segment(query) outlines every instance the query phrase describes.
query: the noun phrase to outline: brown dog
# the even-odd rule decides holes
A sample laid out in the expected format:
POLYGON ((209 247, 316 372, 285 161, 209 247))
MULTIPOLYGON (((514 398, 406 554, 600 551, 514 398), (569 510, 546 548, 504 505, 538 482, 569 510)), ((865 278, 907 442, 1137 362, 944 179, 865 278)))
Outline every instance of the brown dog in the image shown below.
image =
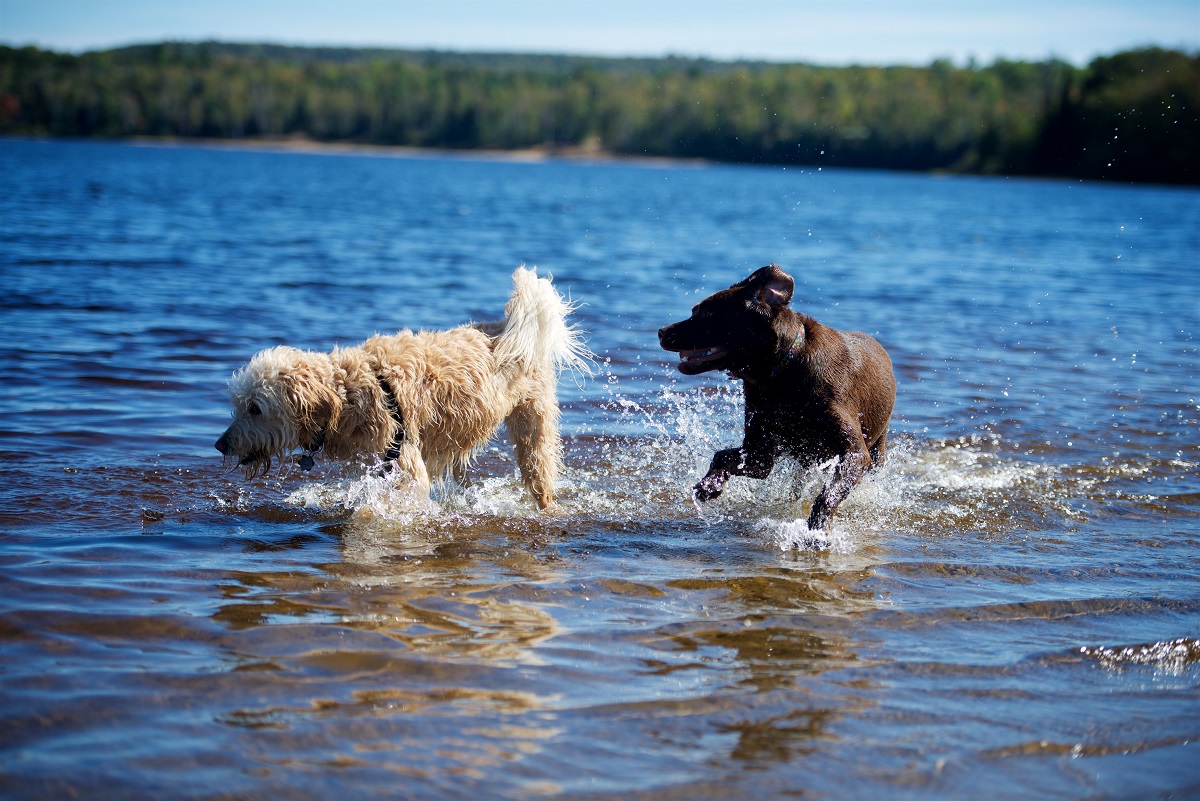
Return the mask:
POLYGON ((895 382, 890 359, 881 345, 866 333, 837 331, 787 307, 795 288, 792 277, 773 264, 758 270, 746 279, 701 301, 692 309, 692 317, 659 330, 660 345, 666 350, 680 352, 679 371, 688 375, 721 369, 744 381, 745 413, 743 446, 716 452, 707 474, 693 487, 693 497, 702 502, 719 496, 731 476, 768 477, 778 456, 787 454, 809 466, 837 458, 835 473, 814 501, 808 521, 809 530, 827 530, 836 509, 867 471, 883 463, 889 422, 895 398, 895 382))

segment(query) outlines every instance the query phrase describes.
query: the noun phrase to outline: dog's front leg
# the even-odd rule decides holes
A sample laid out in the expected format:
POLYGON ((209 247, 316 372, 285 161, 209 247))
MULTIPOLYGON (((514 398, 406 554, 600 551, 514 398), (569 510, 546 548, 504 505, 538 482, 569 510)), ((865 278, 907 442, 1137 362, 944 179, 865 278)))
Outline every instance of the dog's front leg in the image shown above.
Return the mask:
POLYGON ((823 488, 813 503, 807 523, 810 531, 823 530, 828 531, 833 516, 838 506, 859 482, 871 465, 871 456, 864 450, 845 453, 840 458, 832 478, 823 488))
POLYGON ((431 484, 429 474, 418 444, 410 436, 401 444, 398 454, 395 459, 397 466, 403 471, 409 474, 419 488, 426 493, 430 490, 431 484))
POLYGON ((707 473, 692 489, 693 498, 701 502, 706 502, 720 495, 737 465, 742 462, 741 451, 740 447, 718 451, 714 456, 707 473))
POLYGON ((720 450, 714 455, 707 474, 693 487, 692 496, 702 503, 719 496, 730 478, 735 475, 761 479, 766 478, 773 468, 774 459, 770 452, 757 451, 744 447, 720 450))

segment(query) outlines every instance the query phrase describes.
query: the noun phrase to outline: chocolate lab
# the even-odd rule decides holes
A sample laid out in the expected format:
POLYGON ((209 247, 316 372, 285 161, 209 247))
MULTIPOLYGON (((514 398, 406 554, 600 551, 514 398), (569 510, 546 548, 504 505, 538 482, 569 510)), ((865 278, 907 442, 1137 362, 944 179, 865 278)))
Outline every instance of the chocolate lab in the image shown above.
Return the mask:
POLYGON ((699 302, 688 319, 659 330, 661 347, 681 354, 678 369, 687 376, 720 369, 743 381, 745 404, 744 440, 741 446, 716 452, 708 472, 693 488, 693 497, 702 502, 719 496, 732 475, 766 479, 779 456, 788 455, 809 466, 837 459, 835 472, 814 501, 808 521, 809 530, 827 530, 836 509, 867 471, 883 463, 889 422, 895 397, 895 381, 889 356, 876 340, 864 333, 837 331, 787 307, 795 288, 793 278, 773 264, 755 272, 746 279, 699 302))

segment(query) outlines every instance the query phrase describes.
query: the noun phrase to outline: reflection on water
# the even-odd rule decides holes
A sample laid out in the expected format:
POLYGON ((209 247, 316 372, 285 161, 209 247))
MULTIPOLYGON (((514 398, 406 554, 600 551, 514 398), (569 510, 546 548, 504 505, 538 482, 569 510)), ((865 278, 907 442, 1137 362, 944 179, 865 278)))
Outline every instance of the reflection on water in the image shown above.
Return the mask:
POLYGON ((386 159, 0 141, 3 308, 9 336, 0 346, 0 789, 5 798, 708 798, 1174 797, 1198 788, 1196 522, 1200 517, 1200 401, 1194 396, 1200 299, 1183 281, 1200 253, 1200 195, 1187 190, 744 168, 477 162, 454 158, 386 159), (429 498, 371 477, 366 465, 290 466, 252 482, 222 470, 212 443, 228 419, 223 383, 258 348, 278 343, 323 350, 402 326, 431 328, 495 316, 519 262, 538 265, 575 299, 601 368, 596 380, 561 383, 567 466, 554 512, 533 509, 503 442, 484 450, 466 485, 441 484, 429 498), (687 494, 715 451, 740 439, 739 387, 719 377, 679 377, 653 335, 703 296, 771 260, 797 274, 796 305, 835 326, 867 329, 890 348, 901 385, 888 462, 847 499, 828 538, 803 525, 822 474, 782 463, 768 481, 735 480, 721 499, 697 508, 687 494))

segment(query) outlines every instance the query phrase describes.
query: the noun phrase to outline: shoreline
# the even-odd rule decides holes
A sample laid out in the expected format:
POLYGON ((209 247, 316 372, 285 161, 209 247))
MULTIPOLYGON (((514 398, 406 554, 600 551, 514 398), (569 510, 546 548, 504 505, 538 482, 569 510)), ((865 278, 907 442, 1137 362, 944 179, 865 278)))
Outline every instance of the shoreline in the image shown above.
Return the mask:
MULTIPOLYGON (((247 138, 237 139, 139 136, 105 140, 147 147, 190 147, 272 153, 293 153, 334 156, 363 156, 387 158, 451 158, 518 163, 537 163, 562 162, 608 164, 627 164, 651 167, 701 167, 717 163, 702 159, 621 155, 612 153, 597 146, 583 145, 561 146, 538 146, 512 150, 490 149, 458 149, 342 142, 324 142, 305 137, 247 138)), ((54 139, 59 137, 47 136, 32 139, 54 139)))
POLYGON ((882 167, 785 164, 726 161, 698 158, 659 156, 617 155, 598 146, 537 146, 520 149, 462 149, 342 142, 325 142, 304 137, 230 138, 159 136, 107 137, 75 136, 57 136, 49 134, 0 134, 0 141, 45 141, 68 140, 112 143, 151 148, 188 148, 267 153, 414 159, 449 159, 531 164, 568 163, 589 165, 617 164, 662 169, 671 168, 698 169, 715 166, 758 166, 817 173, 823 170, 855 171, 859 170, 892 172, 900 174, 918 174, 941 178, 952 177, 1061 183, 1089 183, 1189 191, 1200 190, 1197 184, 1145 181, 1119 181, 1051 174, 984 174, 946 169, 910 170, 882 167))

